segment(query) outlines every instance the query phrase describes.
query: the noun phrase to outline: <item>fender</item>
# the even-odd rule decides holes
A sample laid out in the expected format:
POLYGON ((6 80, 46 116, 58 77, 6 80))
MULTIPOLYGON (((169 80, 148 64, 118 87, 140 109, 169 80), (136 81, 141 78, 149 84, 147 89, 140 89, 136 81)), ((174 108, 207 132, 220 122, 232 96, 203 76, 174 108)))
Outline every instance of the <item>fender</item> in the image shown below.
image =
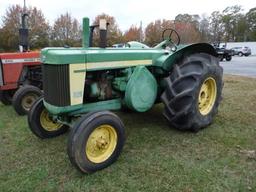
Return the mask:
POLYGON ((184 45, 180 45, 174 53, 168 55, 163 58, 159 58, 159 59, 164 60, 161 65, 162 68, 166 71, 170 71, 173 65, 174 64, 178 62, 181 59, 187 56, 188 55, 195 53, 206 53, 214 56, 217 57, 217 54, 214 48, 210 44, 206 43, 196 43, 198 44, 193 44, 185 46, 184 45))

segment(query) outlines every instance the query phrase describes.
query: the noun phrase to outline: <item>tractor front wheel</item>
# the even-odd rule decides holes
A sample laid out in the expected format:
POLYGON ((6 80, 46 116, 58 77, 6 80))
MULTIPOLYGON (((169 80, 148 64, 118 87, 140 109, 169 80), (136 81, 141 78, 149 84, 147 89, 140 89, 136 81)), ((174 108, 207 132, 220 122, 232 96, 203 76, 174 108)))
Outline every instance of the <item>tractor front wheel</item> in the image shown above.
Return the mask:
POLYGON ((68 130, 68 126, 60 123, 53 120, 49 113, 44 106, 43 102, 43 98, 41 97, 34 103, 29 112, 28 117, 28 121, 29 127, 34 134, 38 137, 43 139, 48 138, 50 138, 58 136, 64 133, 68 130))
POLYGON ((13 106, 18 115, 24 115, 28 114, 29 111, 34 102, 39 98, 42 94, 41 90, 37 87, 30 85, 25 85, 17 90, 13 97, 13 106))
POLYGON ((12 104, 12 99, 14 94, 16 90, 0 90, 0 100, 4 105, 8 105, 12 104))
POLYGON ((69 137, 68 144, 68 155, 71 162, 77 169, 84 173, 91 173, 104 168, 110 165, 117 160, 122 150, 124 144, 125 138, 125 133, 124 126, 122 122, 119 117, 112 113, 108 111, 103 111, 99 112, 95 112, 89 113, 84 116, 75 124, 69 137))
POLYGON ((197 131, 204 127, 208 126, 213 120, 213 118, 217 112, 217 109, 221 100, 221 95, 223 83, 222 80, 223 71, 218 62, 218 58, 204 53, 194 54, 187 57, 182 61, 174 66, 168 78, 166 78, 166 89, 162 95, 161 98, 165 106, 163 114, 169 122, 172 127, 182 130, 190 130, 197 131))

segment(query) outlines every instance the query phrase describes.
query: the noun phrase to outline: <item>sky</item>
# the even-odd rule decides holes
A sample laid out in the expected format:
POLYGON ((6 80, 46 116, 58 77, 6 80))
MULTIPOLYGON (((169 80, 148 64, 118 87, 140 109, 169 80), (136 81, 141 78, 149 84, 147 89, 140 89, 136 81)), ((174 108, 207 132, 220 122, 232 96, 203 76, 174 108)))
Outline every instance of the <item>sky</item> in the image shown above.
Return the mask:
MULTIPOLYGON (((251 8, 256 7, 256 0, 192 0, 125 0, 60 0, 62 1, 54 0, 26 0, 27 6, 34 6, 42 10, 44 15, 51 25, 57 18, 57 17, 67 12, 72 13, 70 14, 81 22, 83 17, 89 17, 91 21, 99 14, 104 13, 115 17, 118 25, 122 31, 127 30, 132 25, 139 27, 141 20, 144 27, 151 22, 157 19, 166 19, 173 20, 176 15, 185 13, 202 15, 203 14, 210 15, 214 11, 221 11, 228 6, 237 5, 242 5, 245 13, 251 8)), ((14 4, 19 4, 23 6, 23 0, 0 0, 0 18, 4 15, 7 8, 14 4)))

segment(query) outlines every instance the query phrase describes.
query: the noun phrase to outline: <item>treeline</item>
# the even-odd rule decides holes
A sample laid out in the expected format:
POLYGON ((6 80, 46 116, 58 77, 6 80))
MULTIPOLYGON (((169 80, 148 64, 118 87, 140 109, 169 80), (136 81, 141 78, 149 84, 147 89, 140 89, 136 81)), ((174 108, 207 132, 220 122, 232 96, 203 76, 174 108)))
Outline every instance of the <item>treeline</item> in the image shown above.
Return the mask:
MULTIPOLYGON (((181 35, 181 43, 206 42, 214 43, 223 42, 256 41, 256 7, 251 9, 246 13, 244 14, 241 6, 236 5, 228 7, 221 12, 215 11, 209 16, 204 15, 200 16, 198 15, 180 14, 176 16, 174 20, 169 20, 165 19, 152 22, 147 25, 144 30, 139 26, 132 25, 127 31, 122 32, 119 27, 115 18, 106 14, 101 14, 95 17, 93 24, 98 23, 100 18, 106 18, 110 24, 108 30, 108 47, 116 43, 122 43, 130 41, 141 41, 151 46, 152 46, 158 43, 162 40, 162 31, 167 28, 173 28, 181 35)), ((52 26, 48 23, 41 10, 40 10, 35 7, 29 7, 26 11, 29 15, 28 21, 29 31, 29 37, 30 47, 33 49, 38 49, 50 46, 63 46, 65 45, 78 47, 81 46, 81 37, 82 29, 81 22, 74 18, 68 13, 59 16, 54 22, 52 26)), ((18 46, 18 30, 21 25, 21 13, 23 12, 23 8, 17 4, 7 8, 5 15, 2 18, 2 25, 0 28, 0 51, 5 51, 16 50, 18 46)), ((96 31, 94 36, 95 36, 94 44, 97 45, 98 32, 96 31)))

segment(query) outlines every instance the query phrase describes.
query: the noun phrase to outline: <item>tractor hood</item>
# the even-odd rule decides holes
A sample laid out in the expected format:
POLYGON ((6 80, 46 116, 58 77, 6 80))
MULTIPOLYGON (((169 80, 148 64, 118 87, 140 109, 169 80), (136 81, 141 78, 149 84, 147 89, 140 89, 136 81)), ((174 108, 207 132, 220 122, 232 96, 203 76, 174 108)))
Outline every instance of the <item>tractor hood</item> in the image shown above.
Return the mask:
POLYGON ((90 71, 106 69, 123 68, 136 66, 140 65, 147 66, 157 66, 167 71, 171 70, 172 64, 176 61, 180 59, 185 55, 202 52, 210 54, 216 56, 216 53, 214 49, 210 44, 204 43, 197 43, 199 44, 183 45, 179 45, 175 52, 166 49, 146 48, 119 48, 121 49, 113 48, 46 48, 42 50, 41 55, 42 62, 45 64, 59 65, 64 64, 86 64, 86 70, 90 71))
POLYGON ((165 50, 155 49, 143 49, 121 48, 123 49, 109 48, 104 49, 98 48, 65 48, 61 49, 51 48, 47 48, 42 50, 42 60, 44 64, 60 65, 61 64, 82 64, 82 63, 86 64, 86 68, 88 71, 97 70, 118 68, 122 68, 135 66, 140 65, 148 66, 153 65, 155 59, 165 54, 165 50))

